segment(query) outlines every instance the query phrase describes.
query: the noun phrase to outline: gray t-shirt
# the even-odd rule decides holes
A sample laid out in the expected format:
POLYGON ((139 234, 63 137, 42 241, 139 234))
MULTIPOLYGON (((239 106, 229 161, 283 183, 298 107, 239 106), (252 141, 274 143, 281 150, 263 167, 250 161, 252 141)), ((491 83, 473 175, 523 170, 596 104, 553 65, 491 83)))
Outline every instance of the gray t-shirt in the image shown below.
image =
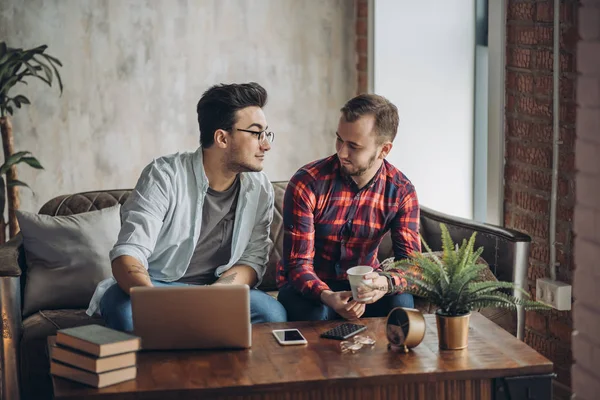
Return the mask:
POLYGON ((197 244, 189 266, 183 277, 179 279, 179 282, 195 284, 212 284, 216 279, 214 273, 217 268, 228 263, 231 255, 232 236, 240 185, 239 174, 231 187, 220 193, 209 188, 203 204, 202 217, 202 226, 197 244))

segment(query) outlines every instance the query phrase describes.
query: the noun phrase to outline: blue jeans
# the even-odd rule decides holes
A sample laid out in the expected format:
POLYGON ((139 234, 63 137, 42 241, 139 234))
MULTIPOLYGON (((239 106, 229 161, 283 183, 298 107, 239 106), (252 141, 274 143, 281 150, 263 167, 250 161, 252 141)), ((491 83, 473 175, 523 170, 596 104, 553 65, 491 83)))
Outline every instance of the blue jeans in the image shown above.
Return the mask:
MULTIPOLYGON (((329 307, 319 301, 307 298, 294 289, 291 285, 287 284, 279 290, 278 301, 281 302, 287 311, 288 321, 305 321, 326 320, 341 319, 342 317, 329 307)), ((414 308, 414 300, 412 295, 404 292, 403 294, 391 295, 383 297, 375 303, 366 305, 365 312, 362 317, 385 317, 392 309, 397 307, 414 308)), ((326 282, 333 291, 349 291, 350 287, 348 281, 328 281, 326 282)))
MULTIPOLYGON (((130 296, 123 291, 117 284, 113 284, 104 294, 100 302, 100 312, 107 326, 120 331, 133 332, 133 327, 132 312, 130 296)), ((286 311, 282 305, 275 299, 263 291, 255 289, 250 289, 250 315, 252 324, 268 322, 283 322, 287 321, 286 311)), ((164 282, 152 280, 153 286, 188 286, 188 284, 177 282, 164 282)))

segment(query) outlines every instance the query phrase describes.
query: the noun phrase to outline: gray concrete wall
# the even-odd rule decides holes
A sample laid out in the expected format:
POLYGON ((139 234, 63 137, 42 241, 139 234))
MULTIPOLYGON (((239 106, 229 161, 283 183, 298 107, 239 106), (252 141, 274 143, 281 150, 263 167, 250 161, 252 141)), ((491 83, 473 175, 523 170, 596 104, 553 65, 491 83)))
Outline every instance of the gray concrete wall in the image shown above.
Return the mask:
POLYGON ((21 189, 22 209, 36 212, 44 202, 60 194, 89 190, 133 187, 143 167, 155 157, 179 151, 192 151, 197 148, 199 135, 194 108, 203 91, 215 83, 257 81, 268 90, 270 98, 264 112, 277 138, 265 164, 265 171, 273 181, 288 179, 301 165, 332 153, 339 108, 356 92, 353 0, 146 0, 1 0, 0 5, 0 39, 8 42, 9 46, 30 48, 42 44, 49 45, 48 53, 60 59, 64 65, 61 71, 65 87, 62 97, 58 97, 58 90, 34 81, 18 89, 34 103, 17 111, 13 120, 16 150, 31 150, 46 169, 41 172, 22 165, 18 176, 35 190, 21 189))

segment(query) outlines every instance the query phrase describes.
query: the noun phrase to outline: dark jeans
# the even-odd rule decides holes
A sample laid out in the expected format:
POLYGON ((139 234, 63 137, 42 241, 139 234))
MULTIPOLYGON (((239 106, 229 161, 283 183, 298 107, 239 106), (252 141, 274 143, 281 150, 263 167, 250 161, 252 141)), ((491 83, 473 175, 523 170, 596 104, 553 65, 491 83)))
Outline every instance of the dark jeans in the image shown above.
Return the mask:
MULTIPOLYGON (((118 330, 132 332, 133 328, 132 312, 130 296, 123 291, 117 284, 113 284, 105 293, 100 302, 100 311, 102 316, 108 327, 118 330)), ((252 324, 268 322, 285 322, 287 318, 285 310, 275 299, 263 291, 256 289, 250 289, 250 311, 252 324)), ((171 282, 169 283, 152 280, 154 286, 187 286, 187 284, 178 282, 171 282)))
MULTIPOLYGON (((304 321, 327 320, 339 319, 343 318, 331 308, 320 302, 305 297, 288 284, 279 289, 278 299, 286 309, 289 321, 304 321)), ((389 295, 383 297, 375 303, 366 305, 365 312, 362 317, 385 317, 392 309, 397 307, 414 308, 414 300, 411 294, 403 293, 405 294, 389 295)), ((333 291, 349 291, 350 287, 348 281, 328 281, 326 282, 333 291)))

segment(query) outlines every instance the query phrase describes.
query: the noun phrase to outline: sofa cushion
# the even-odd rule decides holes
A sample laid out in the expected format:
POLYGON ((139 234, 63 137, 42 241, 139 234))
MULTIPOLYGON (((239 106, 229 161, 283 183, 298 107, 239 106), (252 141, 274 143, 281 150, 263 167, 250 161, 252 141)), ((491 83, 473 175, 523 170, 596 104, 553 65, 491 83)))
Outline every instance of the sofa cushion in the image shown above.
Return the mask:
POLYGON ((68 328, 77 326, 93 324, 105 325, 101 318, 87 316, 84 309, 76 310, 67 309, 63 310, 46 310, 37 312, 23 321, 23 334, 20 345, 20 366, 22 382, 27 383, 22 386, 22 399, 52 399, 52 385, 49 373, 49 360, 47 350, 47 337, 55 335, 58 329, 68 328))
POLYGON ((276 283, 276 266, 282 256, 281 252, 283 248, 283 199, 285 191, 288 182, 273 182, 274 198, 274 209, 273 220, 270 229, 270 238, 273 242, 273 246, 270 250, 266 271, 259 289, 266 291, 270 291, 277 290, 276 283))
POLYGON ((98 283, 112 275, 108 254, 115 242, 120 228, 119 205, 104 209, 68 216, 60 216, 54 217, 21 211, 17 211, 17 216, 21 229, 27 267, 27 278, 25 283, 24 296, 23 315, 27 316, 41 309, 86 308, 98 283))

